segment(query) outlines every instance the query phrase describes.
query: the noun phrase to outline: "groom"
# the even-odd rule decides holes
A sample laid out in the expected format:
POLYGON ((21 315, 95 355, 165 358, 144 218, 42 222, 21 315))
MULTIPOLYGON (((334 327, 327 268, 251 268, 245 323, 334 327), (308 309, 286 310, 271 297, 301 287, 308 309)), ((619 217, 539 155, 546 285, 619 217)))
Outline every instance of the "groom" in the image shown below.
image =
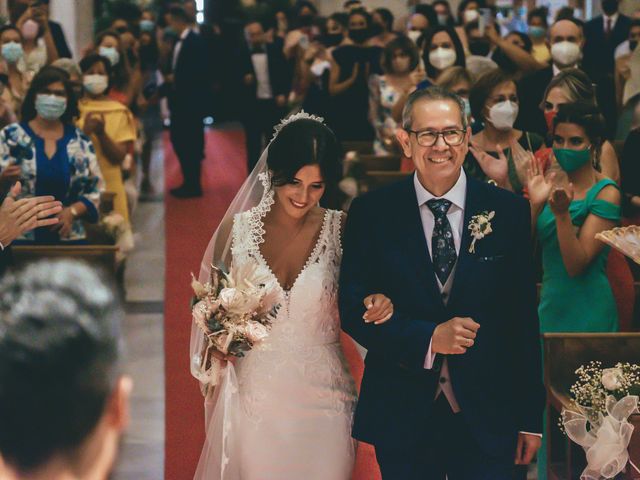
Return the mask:
POLYGON ((513 478, 515 466, 529 463, 540 446, 544 400, 530 230, 529 203, 507 191, 468 177, 462 168, 471 133, 460 97, 436 87, 412 93, 403 111, 403 129, 396 135, 406 156, 413 159, 417 173, 403 181, 356 199, 351 206, 345 231, 339 298, 343 329, 368 350, 360 396, 353 427, 353 437, 374 445, 384 480, 442 479, 497 480, 513 478), (393 301, 395 313, 384 325, 367 324, 362 298, 373 292, 382 292, 393 301), (475 236, 469 227, 478 226, 475 236))

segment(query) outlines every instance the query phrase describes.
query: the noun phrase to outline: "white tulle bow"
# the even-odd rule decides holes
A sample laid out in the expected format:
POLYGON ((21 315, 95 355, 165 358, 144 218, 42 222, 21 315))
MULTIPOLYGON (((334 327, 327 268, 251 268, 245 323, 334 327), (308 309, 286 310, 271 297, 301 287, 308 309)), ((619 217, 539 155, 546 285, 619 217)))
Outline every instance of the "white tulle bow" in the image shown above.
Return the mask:
POLYGON ((580 412, 564 410, 562 415, 564 428, 569 438, 574 442, 583 447, 586 453, 587 466, 581 475, 581 480, 597 480, 613 478, 624 469, 629 460, 628 447, 634 428, 628 421, 629 416, 638 412, 639 397, 628 395, 618 401, 614 396, 608 396, 606 400, 606 416, 601 413, 594 417, 590 409, 579 406, 580 412))

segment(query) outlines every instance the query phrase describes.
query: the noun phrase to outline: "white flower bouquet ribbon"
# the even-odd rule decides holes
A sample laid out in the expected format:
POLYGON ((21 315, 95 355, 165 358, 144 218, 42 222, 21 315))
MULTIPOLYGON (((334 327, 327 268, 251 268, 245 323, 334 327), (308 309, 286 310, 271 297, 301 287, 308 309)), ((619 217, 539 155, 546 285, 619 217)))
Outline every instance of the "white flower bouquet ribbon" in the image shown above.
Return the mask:
POLYGON ((638 397, 629 395, 618 401, 612 396, 607 397, 606 405, 607 415, 599 414, 596 421, 590 421, 586 414, 588 410, 580 407, 580 412, 563 410, 563 424, 568 437, 574 442, 583 447, 586 453, 587 466, 581 475, 581 480, 597 480, 614 478, 618 473, 622 472, 629 461, 628 447, 634 427, 628 421, 629 415, 638 412, 638 397), (590 430, 586 429, 589 424, 590 430))

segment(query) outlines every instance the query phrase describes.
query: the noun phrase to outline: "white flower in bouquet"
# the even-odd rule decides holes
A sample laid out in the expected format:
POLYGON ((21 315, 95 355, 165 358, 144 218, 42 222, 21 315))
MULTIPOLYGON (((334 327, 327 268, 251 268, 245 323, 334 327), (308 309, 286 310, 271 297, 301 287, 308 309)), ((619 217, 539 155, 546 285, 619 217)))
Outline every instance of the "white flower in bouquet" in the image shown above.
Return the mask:
POLYGON ((247 337, 251 342, 256 343, 268 338, 269 332, 266 326, 258 322, 254 321, 249 321, 245 328, 245 333, 247 337))
POLYGON ((222 307, 231 314, 242 315, 250 314, 252 312, 259 306, 260 298, 254 295, 250 294, 251 292, 244 291, 237 288, 223 288, 220 292, 219 298, 222 307))
POLYGON ((623 371, 619 368, 608 368, 604 369, 602 374, 601 379, 602 384, 607 390, 612 391, 620 389, 623 385, 624 377, 623 371))

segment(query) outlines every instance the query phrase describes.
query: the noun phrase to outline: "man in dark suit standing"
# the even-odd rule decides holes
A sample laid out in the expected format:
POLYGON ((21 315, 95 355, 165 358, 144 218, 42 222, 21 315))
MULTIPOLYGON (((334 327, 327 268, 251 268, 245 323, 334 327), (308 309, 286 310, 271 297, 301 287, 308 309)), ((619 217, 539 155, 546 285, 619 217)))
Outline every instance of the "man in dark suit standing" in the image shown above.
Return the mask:
POLYGON ((584 49, 583 69, 597 85, 597 96, 599 106, 607 122, 609 134, 613 138, 617 121, 617 116, 614 79, 615 63, 614 52, 618 45, 628 39, 631 22, 630 18, 618 12, 619 0, 602 0, 603 15, 598 16, 586 23, 584 31, 586 43, 584 49))
POLYGON ((524 131, 534 132, 543 136, 547 135, 547 127, 543 112, 540 106, 544 99, 544 93, 551 79, 563 70, 570 68, 581 68, 581 61, 583 57, 583 48, 585 44, 583 33, 583 23, 579 20, 572 18, 557 20, 549 29, 549 42, 551 47, 552 63, 549 67, 539 70, 521 79, 518 83, 520 105, 519 114, 515 127, 524 131))
POLYGON ((531 234, 529 202, 509 192, 467 176, 462 168, 471 135, 461 98, 436 86, 412 93, 403 111, 403 127, 396 135, 405 155, 413 160, 417 172, 408 179, 355 199, 350 209, 344 235, 344 249, 340 278, 339 303, 343 329, 368 350, 352 436, 374 445, 383 480, 445 479, 512 480, 516 466, 528 464, 540 446, 544 403, 531 234), (394 315, 383 325, 367 324, 365 312, 377 306, 364 306, 361 299, 373 292, 382 292, 393 301, 394 315))
POLYGON ((246 45, 242 45, 238 60, 240 67, 238 76, 243 89, 241 97, 242 120, 245 130, 249 173, 257 162, 265 142, 269 141, 273 132, 273 128, 284 115, 290 88, 291 78, 290 70, 283 53, 281 43, 267 43, 263 26, 258 21, 250 21, 245 26, 246 45))
POLYGON ((200 181, 201 163, 204 157, 204 133, 203 120, 208 102, 207 75, 209 62, 205 43, 200 36, 189 27, 190 20, 182 6, 173 6, 168 10, 167 23, 179 36, 172 55, 172 74, 168 77, 169 89, 168 93, 171 116, 170 134, 173 147, 179 159, 184 179, 184 183, 179 187, 171 190, 171 194, 179 198, 188 198, 202 196, 202 191, 200 181))

